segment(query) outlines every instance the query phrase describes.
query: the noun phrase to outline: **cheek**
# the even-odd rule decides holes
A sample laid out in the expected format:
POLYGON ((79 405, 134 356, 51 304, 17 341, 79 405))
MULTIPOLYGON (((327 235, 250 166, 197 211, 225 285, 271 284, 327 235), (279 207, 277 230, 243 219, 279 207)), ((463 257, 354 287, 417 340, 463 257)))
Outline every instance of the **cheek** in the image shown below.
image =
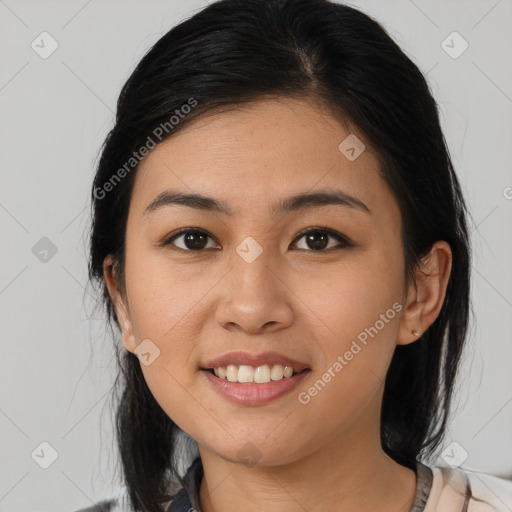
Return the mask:
POLYGON ((172 341, 172 347, 180 348, 179 340, 185 340, 189 339, 199 332, 199 323, 190 319, 197 313, 199 303, 207 291, 212 288, 216 281, 215 277, 205 274, 191 273, 192 268, 184 270, 180 267, 169 263, 161 258, 157 258, 149 254, 145 256, 135 254, 127 268, 127 287, 135 334, 138 339, 150 338, 161 344, 162 349, 172 341))
POLYGON ((201 324, 197 317, 204 291, 212 287, 214 283, 209 284, 210 279, 206 276, 192 285, 190 281, 181 277, 168 265, 132 253, 132 258, 126 261, 127 290, 130 301, 130 308, 134 334, 138 343, 149 339, 154 346, 153 350, 157 356, 149 365, 140 364, 145 379, 154 397, 164 410, 174 419, 177 411, 191 408, 190 397, 185 390, 191 386, 196 370, 196 360, 193 356, 196 345, 193 341, 200 338, 201 324))
POLYGON ((395 348, 401 309, 401 268, 399 264, 390 266, 388 256, 373 250, 371 257, 369 253, 348 265, 340 265, 338 271, 328 270, 315 274, 315 278, 302 282, 295 291, 315 314, 315 319, 323 335, 318 338, 323 356, 321 366, 317 370, 317 378, 306 390, 299 401, 310 415, 319 415, 317 419, 325 423, 325 427, 334 429, 342 417, 347 422, 372 399, 383 384, 395 348), (334 413, 325 419, 321 413, 330 410, 334 413))
POLYGON ((379 339, 386 340, 387 345, 397 333, 402 284, 400 264, 391 266, 387 256, 377 251, 334 265, 326 266, 309 275, 307 279, 294 279, 293 290, 305 305, 305 312, 309 310, 327 340, 327 352, 332 354, 347 350, 351 342, 361 333, 363 338, 366 331, 376 325, 379 339))
POLYGON ((323 336, 318 338, 323 356, 322 364, 317 368, 315 377, 297 398, 304 412, 303 418, 311 422, 321 422, 325 431, 335 433, 341 424, 347 426, 366 410, 369 415, 376 409, 395 346, 401 308, 400 300, 401 281, 389 271, 380 259, 372 264, 337 273, 331 273, 330 281, 318 274, 315 279, 316 283, 310 281, 298 288, 297 293, 319 317, 318 325, 322 327, 323 336))

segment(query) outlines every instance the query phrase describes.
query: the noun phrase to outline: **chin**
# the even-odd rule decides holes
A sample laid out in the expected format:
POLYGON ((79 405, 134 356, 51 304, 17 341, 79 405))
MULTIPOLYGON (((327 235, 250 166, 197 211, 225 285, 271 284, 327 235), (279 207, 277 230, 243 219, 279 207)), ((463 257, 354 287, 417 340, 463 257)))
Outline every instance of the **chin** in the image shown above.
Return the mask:
POLYGON ((298 458, 294 454, 290 453, 289 444, 285 443, 284 445, 274 446, 269 443, 260 443, 249 440, 236 442, 232 439, 226 442, 230 444, 229 450, 224 443, 222 452, 218 450, 218 444, 215 445, 217 449, 209 449, 219 457, 229 463, 240 464, 249 467, 266 467, 283 465, 295 462, 298 458))

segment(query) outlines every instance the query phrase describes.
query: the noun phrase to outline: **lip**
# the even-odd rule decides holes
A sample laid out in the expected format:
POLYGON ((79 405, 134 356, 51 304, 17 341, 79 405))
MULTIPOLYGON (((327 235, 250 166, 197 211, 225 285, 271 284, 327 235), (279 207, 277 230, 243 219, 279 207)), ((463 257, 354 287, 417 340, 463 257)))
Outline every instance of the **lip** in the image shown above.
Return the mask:
POLYGON ((229 382, 216 376, 208 370, 204 369, 200 371, 218 394, 231 402, 240 405, 251 406, 262 405, 277 399, 287 394, 297 387, 312 371, 307 369, 291 377, 285 377, 280 380, 274 381, 267 383, 256 383, 252 384, 248 383, 229 382))
POLYGON ((248 352, 240 351, 233 351, 220 356, 207 362, 201 369, 206 370, 213 369, 231 364, 238 365, 247 365, 257 367, 266 364, 270 366, 277 364, 291 367, 297 372, 311 368, 306 364, 298 361, 273 351, 268 351, 257 354, 252 354, 248 352))

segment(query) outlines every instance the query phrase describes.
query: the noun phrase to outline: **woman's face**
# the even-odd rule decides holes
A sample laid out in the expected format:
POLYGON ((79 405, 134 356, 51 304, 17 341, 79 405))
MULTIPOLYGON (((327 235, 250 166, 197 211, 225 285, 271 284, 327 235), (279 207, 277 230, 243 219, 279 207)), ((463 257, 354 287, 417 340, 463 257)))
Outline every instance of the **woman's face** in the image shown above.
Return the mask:
MULTIPOLYGON (((404 264, 401 235, 401 217, 396 199, 379 173, 379 162, 367 143, 362 153, 342 123, 315 105, 292 99, 273 99, 198 120, 157 146, 142 162, 136 176, 127 222, 125 267, 127 302, 119 308, 126 349, 140 353, 141 367, 150 390, 169 417, 204 448, 230 461, 250 460, 269 465, 294 461, 341 439, 351 443, 378 432, 383 383, 403 321, 404 264), (204 370, 211 360, 235 351, 257 356, 270 350, 309 368, 290 383, 287 376, 268 383, 231 383, 204 370), (210 200, 196 203, 196 207, 164 201, 146 211, 160 193, 199 194, 221 203, 230 213, 212 210, 210 200), (355 201, 303 201, 290 208, 272 208, 294 195, 323 193, 351 196, 355 201), (192 233, 178 235, 165 246, 172 234, 187 227, 192 233), (328 228, 332 233, 323 234, 317 227, 328 228), (298 234, 307 227, 311 234, 298 234), (350 242, 337 240, 336 234, 350 242)), ((270 371, 278 359, 266 357, 253 363, 255 368, 268 361, 270 371)), ((231 355, 229 359, 237 365, 245 361, 231 355)), ((255 371, 267 380, 266 368, 255 371)), ((359 132, 353 131, 362 143, 366 141, 359 132)), ((238 366, 230 370, 238 376, 238 366)))

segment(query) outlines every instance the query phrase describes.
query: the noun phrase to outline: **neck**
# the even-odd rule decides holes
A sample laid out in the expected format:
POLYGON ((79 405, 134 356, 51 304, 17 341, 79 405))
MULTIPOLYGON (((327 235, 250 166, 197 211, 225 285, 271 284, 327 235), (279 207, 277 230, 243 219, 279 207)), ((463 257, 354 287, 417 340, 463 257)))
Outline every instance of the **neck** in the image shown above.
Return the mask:
POLYGON ((204 474, 200 489, 200 501, 203 512, 211 512, 243 510, 247 512, 270 510, 274 512, 339 512, 381 511, 408 512, 412 506, 416 490, 416 476, 414 471, 397 463, 382 450, 378 425, 374 418, 369 418, 365 425, 363 417, 361 422, 355 422, 351 428, 300 458, 293 458, 292 462, 251 466, 223 458, 203 445, 199 445, 204 474))

